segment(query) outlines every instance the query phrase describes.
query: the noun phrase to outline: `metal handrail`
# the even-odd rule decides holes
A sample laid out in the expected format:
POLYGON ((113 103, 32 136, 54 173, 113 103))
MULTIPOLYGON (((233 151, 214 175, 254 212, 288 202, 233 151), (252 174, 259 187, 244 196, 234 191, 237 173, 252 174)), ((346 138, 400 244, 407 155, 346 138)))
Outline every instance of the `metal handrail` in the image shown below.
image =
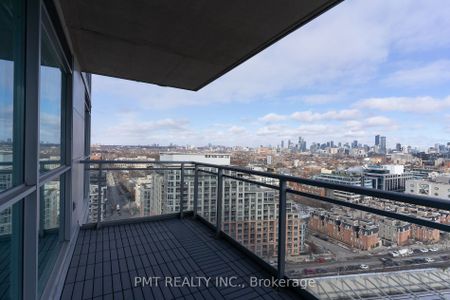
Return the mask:
POLYGON ((226 166, 222 166, 211 164, 197 163, 197 165, 205 167, 221 168, 221 169, 226 170, 249 174, 249 175, 253 175, 271 178, 311 186, 331 189, 349 192, 361 195, 381 198, 411 204, 424 206, 439 209, 450 210, 449 202, 450 201, 434 197, 427 197, 396 192, 386 191, 370 188, 330 183, 324 181, 302 178, 289 175, 279 174, 267 172, 251 170, 251 169, 240 167, 226 166))

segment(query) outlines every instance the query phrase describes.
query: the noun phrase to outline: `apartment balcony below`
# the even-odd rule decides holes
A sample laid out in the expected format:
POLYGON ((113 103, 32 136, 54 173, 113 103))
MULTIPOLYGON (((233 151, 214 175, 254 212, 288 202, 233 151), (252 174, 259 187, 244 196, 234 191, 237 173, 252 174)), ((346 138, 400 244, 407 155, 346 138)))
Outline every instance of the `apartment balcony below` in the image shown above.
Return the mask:
MULTIPOLYGON (((250 286, 251 277, 270 279, 272 275, 257 263, 249 259, 248 255, 224 239, 217 239, 214 231, 202 223, 189 216, 181 219, 177 216, 166 218, 148 218, 141 221, 135 220, 98 228, 85 228, 80 231, 66 279, 61 299, 299 299, 299 295, 294 291, 261 286, 255 287, 250 286), (171 287, 170 284, 165 284, 165 278, 212 278, 207 287, 202 279, 202 286, 171 287), (135 284, 136 277, 159 277, 158 286, 135 284), (216 278, 225 278, 232 279, 231 283, 240 287, 234 287, 216 284, 216 278)), ((189 284, 199 284, 196 280, 189 284)))

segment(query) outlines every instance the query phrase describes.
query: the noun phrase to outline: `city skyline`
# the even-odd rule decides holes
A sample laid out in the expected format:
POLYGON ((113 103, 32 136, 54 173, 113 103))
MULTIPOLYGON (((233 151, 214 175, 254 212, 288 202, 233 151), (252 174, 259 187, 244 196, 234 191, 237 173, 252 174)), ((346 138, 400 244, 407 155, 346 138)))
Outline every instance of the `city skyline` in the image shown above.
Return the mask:
POLYGON ((230 146, 217 144, 207 143, 202 145, 178 144, 174 142, 171 142, 167 144, 157 144, 159 143, 131 145, 123 144, 94 144, 91 146, 113 146, 146 147, 157 147, 162 148, 169 147, 204 148, 206 147, 211 148, 223 147, 230 148, 240 147, 254 149, 261 147, 267 147, 275 149, 287 149, 302 150, 299 152, 306 152, 311 151, 311 146, 323 146, 326 148, 346 148, 350 149, 355 148, 366 148, 377 153, 386 155, 389 151, 402 152, 413 150, 419 152, 435 151, 440 154, 440 147, 450 149, 450 141, 437 143, 423 147, 418 147, 414 145, 402 144, 401 143, 392 141, 389 143, 385 142, 390 140, 386 137, 378 134, 374 136, 374 142, 370 143, 361 143, 360 141, 356 140, 343 141, 329 140, 324 141, 314 140, 309 141, 300 136, 296 139, 290 139, 282 140, 277 144, 262 144, 254 146, 238 145, 234 145, 230 146), (391 146, 386 146, 390 144, 391 146))
POLYGON ((276 144, 282 139, 293 139, 303 135, 307 140, 358 140, 369 145, 377 132, 389 136, 388 147, 394 147, 396 142, 422 147, 444 142, 450 131, 449 123, 450 93, 449 83, 450 10, 442 9, 447 3, 429 5, 429 1, 374 1, 366 2, 346 1, 328 13, 318 18, 198 92, 193 92, 98 76, 93 76, 93 143, 112 144, 167 144, 171 143, 200 145, 210 143, 216 144, 256 146, 262 144, 276 144))

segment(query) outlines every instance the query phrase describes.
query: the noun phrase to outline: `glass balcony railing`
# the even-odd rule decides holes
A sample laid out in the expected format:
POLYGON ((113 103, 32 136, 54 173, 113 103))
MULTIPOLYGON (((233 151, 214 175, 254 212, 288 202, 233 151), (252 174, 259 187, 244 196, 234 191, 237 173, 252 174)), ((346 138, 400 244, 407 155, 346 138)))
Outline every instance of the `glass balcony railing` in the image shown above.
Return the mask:
POLYGON ((146 162, 132 161, 108 162, 96 162, 91 164, 86 168, 86 172, 89 176, 89 186, 85 190, 85 196, 88 203, 88 218, 87 223, 98 223, 132 218, 156 216, 193 210, 193 166, 189 164, 179 163, 146 162))
POLYGON ((170 214, 192 214, 215 229, 217 236, 225 238, 247 253, 279 278, 294 280, 314 279, 315 285, 306 287, 307 291, 315 297, 337 299, 343 295, 356 298, 370 296, 406 294, 405 286, 418 293, 429 289, 442 290, 449 274, 446 270, 450 264, 449 231, 450 215, 448 201, 431 197, 424 197, 397 192, 388 192, 370 188, 337 184, 228 166, 223 166, 191 162, 132 161, 85 161, 90 176, 89 195, 89 223, 113 222, 122 219, 170 214), (384 281, 380 273, 400 273, 392 280, 384 281), (369 277, 381 282, 375 286, 363 288, 369 277), (415 284, 412 279, 416 276, 427 276, 427 281, 415 284), (351 283, 351 278, 362 281, 358 283, 351 283))
POLYGON ((195 213, 201 217, 215 227, 217 227, 217 208, 218 200, 217 196, 218 186, 217 169, 213 168, 196 168, 197 175, 194 174, 194 179, 189 181, 192 182, 192 193, 190 192, 188 197, 193 196, 193 201, 196 201, 196 205, 193 205, 193 209, 195 206, 197 209, 195 213), (197 182, 195 181, 195 177, 197 178, 197 182))

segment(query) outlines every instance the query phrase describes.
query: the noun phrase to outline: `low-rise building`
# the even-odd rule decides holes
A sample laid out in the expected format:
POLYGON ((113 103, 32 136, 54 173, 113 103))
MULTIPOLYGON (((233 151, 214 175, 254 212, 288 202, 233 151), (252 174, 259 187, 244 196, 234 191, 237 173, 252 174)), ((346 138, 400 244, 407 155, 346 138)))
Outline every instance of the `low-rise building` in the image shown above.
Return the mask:
POLYGON ((450 201, 450 183, 443 180, 438 180, 421 179, 417 180, 406 180, 406 188, 405 193, 418 195, 425 196, 436 197, 448 200, 450 201))
POLYGON ((381 241, 379 237, 379 227, 372 222, 358 219, 354 219, 339 213, 335 213, 331 211, 317 210, 311 214, 308 224, 308 228, 314 232, 317 232, 325 234, 331 238, 343 243, 352 248, 363 250, 368 250, 376 248, 381 245, 381 241))

